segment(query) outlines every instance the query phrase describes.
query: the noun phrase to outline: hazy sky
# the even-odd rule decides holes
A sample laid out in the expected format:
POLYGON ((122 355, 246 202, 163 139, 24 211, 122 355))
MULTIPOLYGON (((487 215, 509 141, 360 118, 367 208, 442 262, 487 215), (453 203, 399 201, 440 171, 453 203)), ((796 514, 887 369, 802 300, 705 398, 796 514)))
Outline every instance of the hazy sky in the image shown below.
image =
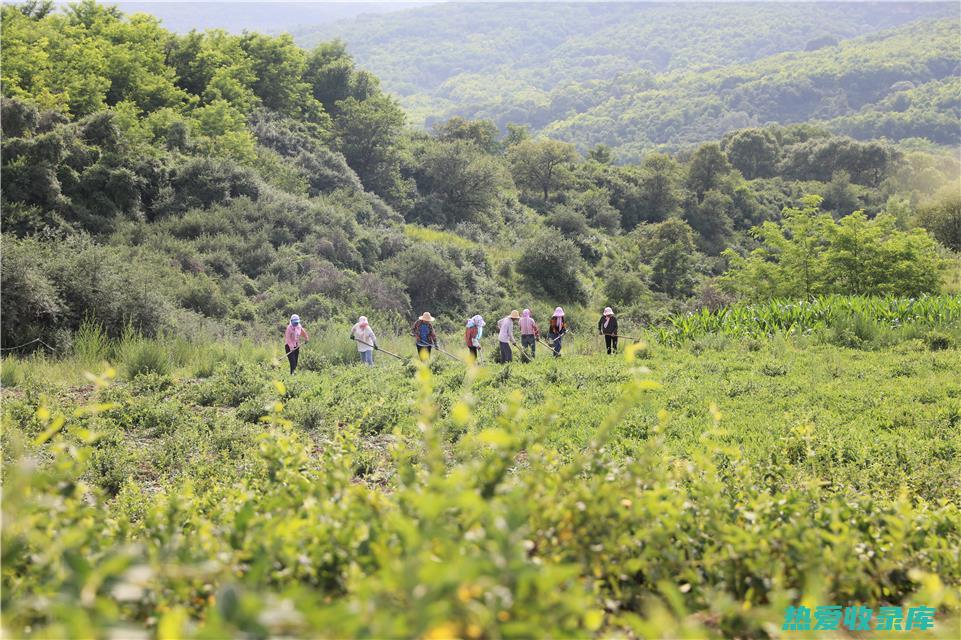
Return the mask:
POLYGON ((216 28, 236 33, 246 30, 273 33, 298 30, 305 27, 321 25, 352 18, 367 13, 381 13, 414 8, 437 2, 434 0, 396 0, 392 1, 350 0, 317 1, 299 0, 99 0, 104 4, 116 5, 126 13, 146 12, 154 15, 160 19, 164 27, 178 33, 184 33, 194 29, 200 30, 216 28), (231 10, 227 5, 245 5, 231 10))

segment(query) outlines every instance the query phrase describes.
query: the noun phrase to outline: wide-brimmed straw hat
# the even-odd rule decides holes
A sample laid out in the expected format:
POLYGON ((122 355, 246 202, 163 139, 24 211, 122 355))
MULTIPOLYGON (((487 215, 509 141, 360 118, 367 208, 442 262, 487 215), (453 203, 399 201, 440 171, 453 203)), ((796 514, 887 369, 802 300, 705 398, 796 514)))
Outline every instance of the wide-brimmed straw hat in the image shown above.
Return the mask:
POLYGON ((611 307, 605 307, 603 314, 605 316, 613 315, 613 311, 611 307))
POLYGON ((509 317, 512 319, 519 319, 520 317, 519 311, 515 309, 513 310, 512 310, 509 317))
POLYGON ((564 317, 564 312, 562 308, 557 306, 554 312, 553 317, 564 317))
POLYGON ((430 313, 425 311, 420 317, 419 319, 422 321, 429 322, 433 322, 434 320, 430 313))

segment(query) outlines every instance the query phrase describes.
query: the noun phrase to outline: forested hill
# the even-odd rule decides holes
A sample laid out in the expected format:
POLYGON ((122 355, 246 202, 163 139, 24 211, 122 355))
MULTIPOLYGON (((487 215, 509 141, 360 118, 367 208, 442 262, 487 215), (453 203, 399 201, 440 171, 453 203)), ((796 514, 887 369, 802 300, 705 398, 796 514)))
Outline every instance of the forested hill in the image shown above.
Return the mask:
POLYGON ((386 90, 400 97, 413 122, 431 124, 454 115, 492 119, 501 127, 518 122, 586 147, 600 142, 613 146, 620 159, 637 159, 642 152, 660 144, 670 149, 715 137, 733 129, 772 122, 827 121, 840 132, 861 136, 926 137, 946 142, 946 131, 958 129, 957 77, 959 56, 959 9, 956 3, 650 4, 505 4, 501 5, 447 4, 384 16, 367 16, 294 34, 303 45, 338 36, 358 62, 382 78, 386 90))
MULTIPOLYGON (((217 31, 173 34, 147 14, 125 15, 117 9, 86 0, 59 11, 40 1, 2 7, 2 233, 3 349, 39 340, 65 350, 85 323, 99 324, 108 334, 275 335, 292 312, 337 329, 362 314, 395 331, 405 331, 409 319, 429 309, 445 331, 460 327, 466 315, 565 305, 575 322, 593 321, 595 310, 613 304, 624 321, 654 323, 673 313, 744 299, 797 298, 834 293, 917 295, 958 289, 958 276, 944 271, 961 245, 958 159, 921 141, 896 147, 882 141, 860 142, 809 124, 745 128, 674 156, 650 152, 634 164, 598 145, 582 155, 573 145, 514 126, 505 134, 490 121, 453 118, 427 130, 408 128, 405 112, 337 42, 300 49, 291 37, 217 31), (799 254, 811 279, 797 280, 799 254)), ((945 59, 923 53, 950 37, 951 27, 911 27, 883 52, 900 51, 878 73, 924 68, 931 75, 944 74, 945 59)), ((832 59, 833 80, 864 102, 875 98, 844 72, 873 44, 832 59)), ((757 78, 741 71, 744 108, 769 109, 762 90, 778 71, 772 66, 757 78)), ((664 101, 660 108, 710 115, 712 104, 679 72, 675 90, 691 92, 687 104, 664 101)), ((929 84, 903 91, 922 104, 948 100, 929 84)), ((691 121, 710 133, 711 117, 691 121)))

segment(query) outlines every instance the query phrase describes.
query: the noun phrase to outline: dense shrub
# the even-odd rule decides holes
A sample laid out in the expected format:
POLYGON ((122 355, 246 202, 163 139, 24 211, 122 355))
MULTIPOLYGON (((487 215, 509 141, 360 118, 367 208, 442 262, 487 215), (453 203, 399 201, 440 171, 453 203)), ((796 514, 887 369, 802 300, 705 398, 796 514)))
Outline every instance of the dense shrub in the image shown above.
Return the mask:
POLYGON ((220 159, 198 157, 186 160, 172 171, 169 196, 158 211, 159 215, 180 214, 192 208, 206 208, 216 204, 223 204, 240 197, 257 198, 263 188, 259 179, 252 171, 237 167, 236 163, 220 159))
POLYGON ((208 276, 201 274, 190 279, 186 282, 177 294, 178 303, 184 307, 198 312, 210 317, 221 317, 227 314, 228 308, 228 303, 216 282, 208 276))
POLYGON ((11 347, 40 337, 49 338, 51 328, 60 314, 63 303, 56 287, 49 277, 48 272, 44 265, 40 242, 19 241, 5 234, 1 237, 3 258, 0 264, 0 287, 3 293, 2 345, 6 347, 11 347))
POLYGON ((924 335, 925 342, 930 350, 937 351, 948 349, 954 345, 954 340, 950 334, 937 330, 931 330, 924 335))
POLYGON ((649 297, 650 290, 643 276, 648 274, 627 272, 618 270, 614 270, 607 275, 604 285, 604 292, 605 298, 615 305, 628 305, 649 297))
POLYGON ((3 345, 19 344, 41 336, 49 343, 55 342, 67 332, 77 331, 85 319, 101 324, 108 335, 116 337, 129 325, 146 335, 154 335, 168 319, 168 306, 164 296, 157 286, 157 274, 165 271, 160 265, 132 262, 118 249, 100 245, 85 236, 74 236, 61 241, 45 241, 35 238, 17 239, 4 235, 3 240, 3 345))
POLYGON ((942 197, 939 201, 921 208, 917 214, 916 221, 918 225, 930 231, 936 240, 946 247, 956 252, 961 252, 961 195, 955 194, 942 197))
POLYGON ((465 304, 465 279, 463 270, 456 265, 446 253, 424 245, 416 245, 405 250, 395 256, 384 265, 385 272, 402 283, 412 309, 418 315, 424 311, 433 309, 436 314, 440 309, 453 311, 463 309, 465 304))
POLYGON ((754 231, 762 246, 744 257, 729 249, 724 253, 732 266, 721 281, 730 290, 755 300, 776 297, 808 297, 815 294, 832 293, 914 296, 938 292, 941 287, 941 260, 933 240, 921 230, 906 232, 897 230, 893 216, 882 215, 870 220, 860 211, 836 221, 819 210, 821 199, 815 195, 804 198, 804 208, 786 210, 781 223, 767 222, 754 231))
POLYGON ((518 273, 524 277, 531 288, 562 302, 579 302, 584 300, 586 293, 578 275, 583 263, 580 253, 575 245, 555 231, 544 230, 536 235, 524 245, 520 259, 516 267, 518 273))

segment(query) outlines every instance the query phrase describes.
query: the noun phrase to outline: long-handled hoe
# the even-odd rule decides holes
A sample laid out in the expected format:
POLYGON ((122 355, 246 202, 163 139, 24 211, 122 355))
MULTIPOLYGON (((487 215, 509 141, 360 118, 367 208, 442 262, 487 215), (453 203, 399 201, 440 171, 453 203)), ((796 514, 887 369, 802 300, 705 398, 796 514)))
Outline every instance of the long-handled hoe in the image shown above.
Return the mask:
POLYGON ((438 343, 428 344, 417 342, 415 344, 418 349, 425 347, 433 348, 453 359, 459 362, 463 363, 463 360, 456 356, 446 351, 440 347, 438 343))
POLYGON ((569 334, 574 333, 570 330, 567 330, 553 339, 549 338, 545 339, 550 342, 546 342, 542 339, 538 338, 538 341, 545 345, 549 349, 554 353, 554 343, 560 338, 569 334))
POLYGON ((406 359, 396 354, 379 347, 373 344, 368 343, 360 339, 354 338, 355 341, 365 345, 370 346, 376 350, 386 354, 400 360, 406 359))
POLYGON ((464 363, 464 361, 459 357, 453 354, 448 352, 440 347, 438 343, 435 343, 433 346, 439 351, 444 354, 459 362, 464 363))
POLYGON ((513 351, 519 355, 521 362, 531 362, 533 359, 527 351, 515 343, 509 343, 513 351))
POLYGON ((552 343, 548 343, 545 339, 539 338, 536 340, 547 348, 553 353, 554 348, 552 343))
MULTIPOLYGON (((620 339, 620 338, 632 340, 634 343, 641 342, 642 338, 623 335, 615 334, 598 334, 594 337, 598 338, 602 335, 606 337, 606 336, 610 335, 611 337, 620 339)), ((599 345, 599 349, 604 349, 604 345, 599 345)), ((595 345, 599 344, 595 340, 595 345)))
MULTIPOLYGON (((284 353, 285 358, 291 353, 298 351, 307 342, 296 345, 298 346, 284 353)), ((275 358, 274 362, 275 366, 281 366, 281 361, 279 358, 275 358)))
POLYGON ((605 335, 611 335, 612 337, 619 338, 629 339, 634 341, 636 342, 642 340, 642 338, 638 337, 629 336, 616 334, 602 334, 605 335))

